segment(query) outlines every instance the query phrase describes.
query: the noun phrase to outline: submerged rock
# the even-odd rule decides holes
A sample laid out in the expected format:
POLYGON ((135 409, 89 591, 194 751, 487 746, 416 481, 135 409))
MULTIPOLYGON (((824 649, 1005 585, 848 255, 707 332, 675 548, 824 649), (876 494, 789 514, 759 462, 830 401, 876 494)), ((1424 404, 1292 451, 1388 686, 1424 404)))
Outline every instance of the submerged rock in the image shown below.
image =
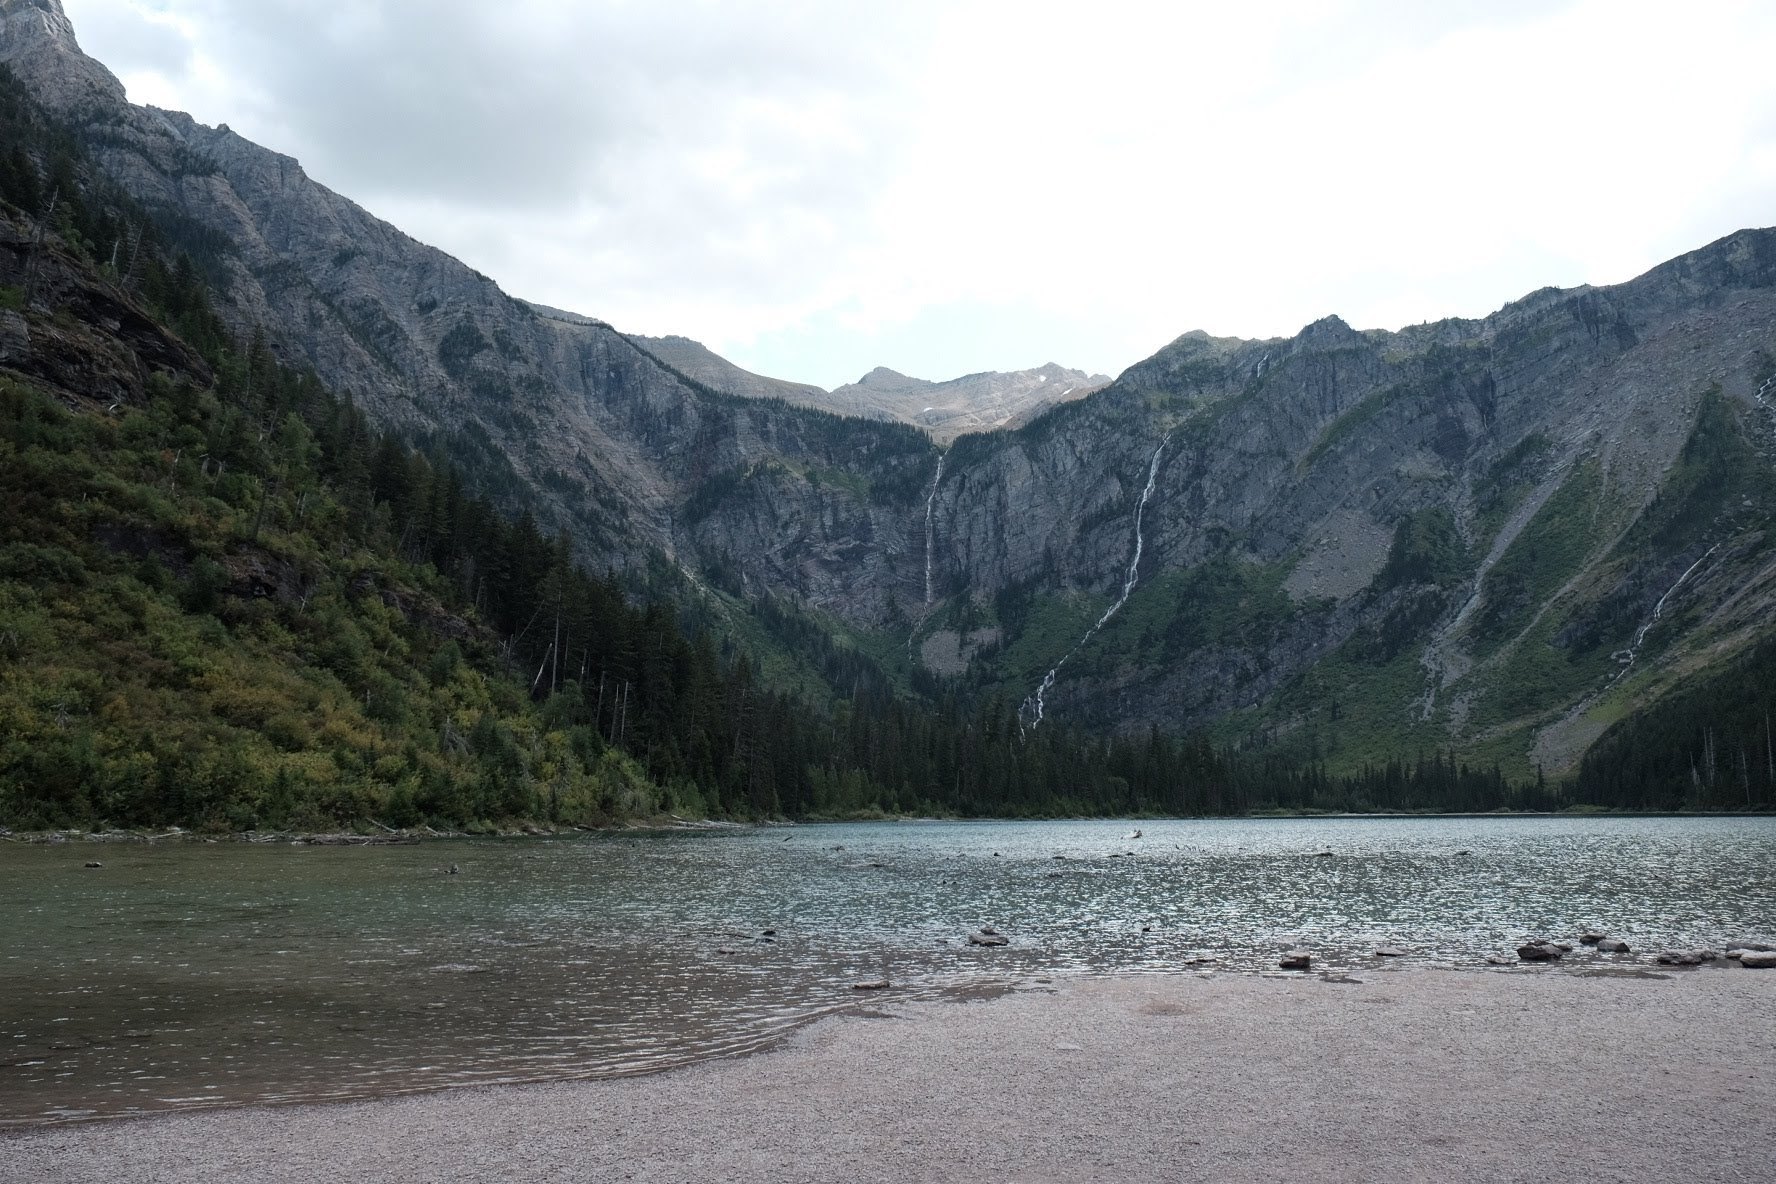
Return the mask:
POLYGON ((893 985, 886 979, 870 980, 853 983, 853 989, 860 991, 872 991, 888 989, 893 985))
POLYGON ((1691 950, 1693 951, 1663 951, 1656 956, 1656 962, 1665 965, 1694 966, 1699 965, 1705 961, 1710 960, 1707 951, 1691 950))
POLYGON ((1406 951, 1397 947, 1391 946, 1382 946, 1377 948, 1373 951, 1374 957, 1389 958, 1396 958, 1406 956, 1406 951))

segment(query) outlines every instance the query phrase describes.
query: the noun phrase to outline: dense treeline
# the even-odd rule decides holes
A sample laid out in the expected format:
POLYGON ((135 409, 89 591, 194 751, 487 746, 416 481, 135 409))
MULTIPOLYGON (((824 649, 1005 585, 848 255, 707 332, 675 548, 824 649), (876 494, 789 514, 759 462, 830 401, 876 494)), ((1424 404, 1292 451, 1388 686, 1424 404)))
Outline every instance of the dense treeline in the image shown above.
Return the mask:
POLYGON ((1584 756, 1572 795, 1578 802, 1603 807, 1651 810, 1732 810, 1776 808, 1776 661, 1776 642, 1767 640, 1719 671, 1669 695, 1607 731, 1584 756))

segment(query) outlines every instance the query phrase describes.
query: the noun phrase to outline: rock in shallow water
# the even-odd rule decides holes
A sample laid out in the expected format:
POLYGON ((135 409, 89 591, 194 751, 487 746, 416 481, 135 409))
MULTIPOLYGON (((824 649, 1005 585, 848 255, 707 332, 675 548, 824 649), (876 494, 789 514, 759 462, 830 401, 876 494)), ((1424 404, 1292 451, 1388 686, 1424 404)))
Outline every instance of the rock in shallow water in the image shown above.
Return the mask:
POLYGON ((1610 938, 1603 938, 1594 943, 1600 952, 1611 953, 1629 953, 1631 948, 1625 940, 1610 938))
POLYGON ((1560 959, 1566 951, 1557 944, 1544 940, 1535 940, 1518 947, 1517 953, 1521 961, 1554 961, 1560 959))
POLYGON ((1009 945, 1009 938, 988 928, 983 928, 982 930, 969 935, 967 940, 970 945, 992 947, 1009 945))
POLYGON ((1307 970, 1311 965, 1311 952, 1304 950, 1297 949, 1286 952, 1279 961, 1280 969, 1307 970))
POLYGON ((1776 969, 1776 951, 1762 951, 1742 950, 1737 952, 1738 960, 1743 967, 1755 969, 1776 969))

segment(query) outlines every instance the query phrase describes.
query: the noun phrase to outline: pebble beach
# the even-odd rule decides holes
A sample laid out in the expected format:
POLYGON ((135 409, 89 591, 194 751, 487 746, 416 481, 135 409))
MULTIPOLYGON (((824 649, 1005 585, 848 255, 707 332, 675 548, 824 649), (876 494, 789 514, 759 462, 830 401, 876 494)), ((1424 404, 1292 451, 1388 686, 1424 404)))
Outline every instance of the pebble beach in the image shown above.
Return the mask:
POLYGON ((351 1103, 242 1108, 30 1129, 0 1137, 0 1180, 49 1184, 92 1180, 219 1181, 837 1181, 1279 1180, 1666 1180, 1675 1172, 1718 1180, 1770 1180, 1776 1172, 1775 974, 1706 967, 1699 969, 1452 971, 1417 968, 1314 975, 1167 974, 1068 978, 984 987, 940 1001, 897 1000, 893 988, 861 995, 856 1010, 806 1027, 769 1051, 623 1079, 453 1090, 351 1103))

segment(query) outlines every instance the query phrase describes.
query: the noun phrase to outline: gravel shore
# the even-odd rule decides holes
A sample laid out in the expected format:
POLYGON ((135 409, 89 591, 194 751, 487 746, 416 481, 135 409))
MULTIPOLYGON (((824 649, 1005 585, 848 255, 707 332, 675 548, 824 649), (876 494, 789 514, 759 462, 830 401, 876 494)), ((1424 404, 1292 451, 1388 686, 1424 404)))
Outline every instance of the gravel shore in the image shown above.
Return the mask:
POLYGON ((246 1109, 42 1129, 0 1137, 0 1181, 101 1181, 696 1181, 1463 1180, 1772 1180, 1776 1175, 1776 973, 1730 970, 1596 976, 1560 970, 1492 973, 1415 969, 1321 977, 1179 976, 1064 980, 995 997, 911 1003, 882 991, 857 1014, 821 1022, 771 1052, 638 1078, 456 1091, 359 1103, 246 1109))

